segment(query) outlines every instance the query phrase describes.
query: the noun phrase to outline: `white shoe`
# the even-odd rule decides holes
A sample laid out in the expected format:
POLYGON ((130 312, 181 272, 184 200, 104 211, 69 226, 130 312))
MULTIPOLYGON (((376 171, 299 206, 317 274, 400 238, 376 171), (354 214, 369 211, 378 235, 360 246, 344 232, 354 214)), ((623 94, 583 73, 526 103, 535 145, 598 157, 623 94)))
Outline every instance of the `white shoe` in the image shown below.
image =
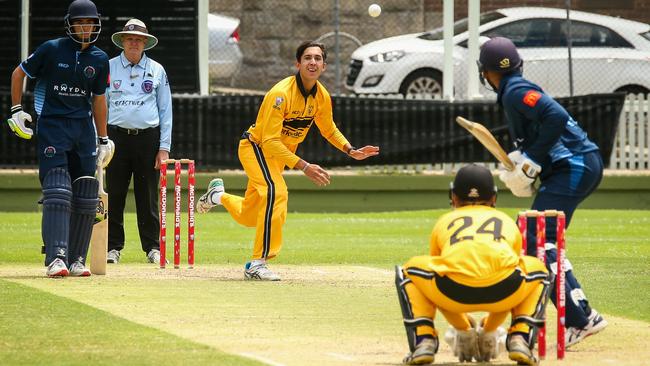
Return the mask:
POLYGON ((62 259, 58 258, 57 258, 49 264, 47 268, 46 273, 48 277, 64 277, 68 275, 69 271, 66 265, 62 259))
POLYGON ((120 258, 121 254, 119 250, 113 249, 107 253, 107 263, 111 263, 115 264, 119 263, 120 258))
POLYGON ((508 355, 511 360, 517 361, 517 365, 525 365, 534 366, 538 365, 538 361, 533 355, 533 353, 528 344, 521 335, 514 335, 509 338, 508 344, 508 355))
POLYGON ((247 262, 245 269, 245 279, 249 280, 272 281, 280 281, 281 279, 278 275, 273 272, 267 267, 266 263, 263 263, 252 266, 250 262, 247 262))
POLYGON ((147 256, 148 262, 156 264, 156 263, 160 263, 160 251, 157 249, 152 249, 148 252, 147 256))
POLYGON ((91 271, 87 268, 80 261, 76 261, 70 266, 70 270, 69 272, 70 276, 82 277, 86 277, 91 275, 91 271))
POLYGON ((567 348, 574 345, 578 343, 584 339, 601 331, 608 325, 608 322, 593 308, 588 318, 589 321, 585 327, 580 329, 581 328, 570 327, 566 328, 565 343, 567 348))
POLYGON ((438 337, 432 339, 428 338, 423 339, 420 343, 418 343, 414 351, 406 355, 402 362, 407 365, 425 365, 432 364, 438 347, 438 337))
POLYGON ((196 209, 198 213, 205 213, 218 204, 215 202, 219 202, 218 195, 223 194, 225 191, 223 180, 220 178, 215 178, 210 182, 206 193, 200 197, 197 206, 196 204, 196 209))

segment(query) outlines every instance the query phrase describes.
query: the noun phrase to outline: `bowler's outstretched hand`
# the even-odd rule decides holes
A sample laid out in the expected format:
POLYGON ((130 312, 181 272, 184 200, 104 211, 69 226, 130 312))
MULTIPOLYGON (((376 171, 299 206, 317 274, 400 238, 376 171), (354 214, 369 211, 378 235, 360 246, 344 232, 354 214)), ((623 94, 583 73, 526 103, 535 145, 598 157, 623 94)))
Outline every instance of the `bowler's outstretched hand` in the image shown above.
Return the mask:
POLYGON ((356 160, 363 160, 369 157, 378 155, 380 150, 378 146, 376 146, 366 145, 366 146, 356 149, 352 149, 348 154, 348 155, 356 160))

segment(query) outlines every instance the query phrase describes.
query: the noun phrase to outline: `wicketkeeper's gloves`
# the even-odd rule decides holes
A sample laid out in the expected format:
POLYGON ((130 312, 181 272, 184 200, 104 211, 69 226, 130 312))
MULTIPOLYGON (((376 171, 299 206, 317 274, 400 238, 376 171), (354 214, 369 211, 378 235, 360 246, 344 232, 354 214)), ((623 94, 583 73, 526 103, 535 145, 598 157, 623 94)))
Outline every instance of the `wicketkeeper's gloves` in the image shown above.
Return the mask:
POLYGON ((26 125, 32 122, 32 117, 28 113, 24 112, 21 105, 18 104, 11 107, 11 117, 7 121, 11 130, 13 131, 15 135, 21 138, 26 139, 30 139, 33 135, 33 130, 26 125))

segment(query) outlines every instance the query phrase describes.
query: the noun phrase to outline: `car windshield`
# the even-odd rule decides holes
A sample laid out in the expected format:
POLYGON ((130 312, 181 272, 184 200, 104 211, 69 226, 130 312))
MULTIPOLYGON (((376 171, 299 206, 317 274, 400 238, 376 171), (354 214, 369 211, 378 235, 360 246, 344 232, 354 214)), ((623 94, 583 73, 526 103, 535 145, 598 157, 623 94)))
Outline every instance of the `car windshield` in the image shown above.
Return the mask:
MULTIPOLYGON (((418 38, 426 40, 443 40, 443 28, 441 27, 421 34, 418 38)), ((482 25, 489 22, 505 17, 505 15, 497 12, 488 12, 480 15, 479 25, 482 25)), ((454 23, 454 36, 464 32, 468 29, 468 18, 464 18, 459 20, 454 23)))

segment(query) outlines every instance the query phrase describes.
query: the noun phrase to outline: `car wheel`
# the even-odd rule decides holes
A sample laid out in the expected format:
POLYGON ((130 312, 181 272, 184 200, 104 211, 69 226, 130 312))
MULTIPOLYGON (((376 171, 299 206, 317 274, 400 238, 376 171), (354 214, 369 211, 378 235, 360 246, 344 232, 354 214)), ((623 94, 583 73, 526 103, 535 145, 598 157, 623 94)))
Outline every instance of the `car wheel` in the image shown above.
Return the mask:
POLYGON ((646 88, 642 86, 636 85, 628 85, 617 89, 615 92, 623 92, 627 94, 648 94, 650 91, 646 88))
POLYGON ((424 95, 431 96, 438 98, 442 96, 442 75, 439 71, 432 69, 425 69, 421 70, 416 70, 407 76, 402 83, 399 90, 400 94, 407 95, 424 95))

